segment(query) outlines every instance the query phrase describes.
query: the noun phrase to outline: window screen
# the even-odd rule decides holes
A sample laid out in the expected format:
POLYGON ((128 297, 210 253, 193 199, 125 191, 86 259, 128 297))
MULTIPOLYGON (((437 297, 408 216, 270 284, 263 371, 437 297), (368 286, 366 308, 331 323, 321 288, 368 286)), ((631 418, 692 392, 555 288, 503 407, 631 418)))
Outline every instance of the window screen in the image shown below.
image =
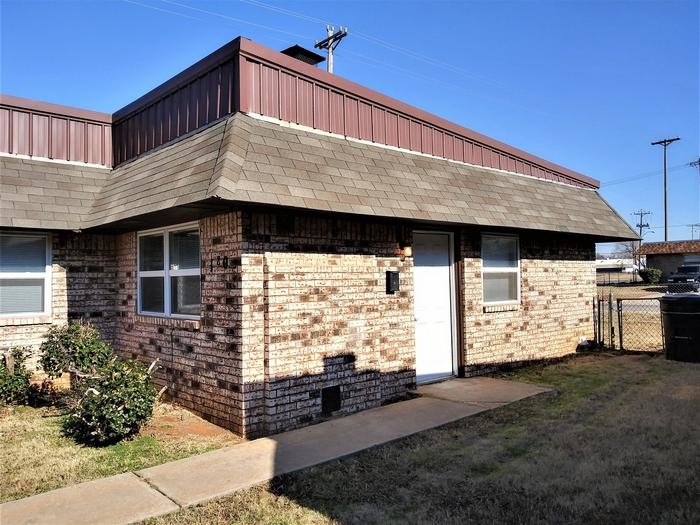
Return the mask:
POLYGON ((198 316, 200 312, 201 297, 200 282, 200 246, 199 231, 195 228, 174 227, 139 235, 139 278, 138 283, 139 313, 172 316, 198 316))
POLYGON ((512 236, 483 235, 482 240, 483 300, 485 304, 513 303, 519 301, 519 252, 518 237, 512 236))

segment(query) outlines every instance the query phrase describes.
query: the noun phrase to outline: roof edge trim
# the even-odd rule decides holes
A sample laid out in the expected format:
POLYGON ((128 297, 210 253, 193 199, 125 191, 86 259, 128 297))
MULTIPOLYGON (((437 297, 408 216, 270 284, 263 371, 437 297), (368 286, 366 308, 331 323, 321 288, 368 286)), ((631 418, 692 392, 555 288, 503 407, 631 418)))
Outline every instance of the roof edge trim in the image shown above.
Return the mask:
POLYGON ((0 93, 0 105, 9 107, 19 110, 27 110, 39 113, 49 114, 53 116, 68 117, 97 122, 104 124, 112 124, 113 120, 110 114, 79 108, 57 104, 31 99, 4 94, 0 93))
POLYGON ((179 73, 164 82, 132 102, 114 112, 112 116, 115 122, 124 119, 150 105, 188 83, 211 70, 223 62, 233 57, 241 47, 241 42, 246 39, 240 36, 227 43, 179 73))

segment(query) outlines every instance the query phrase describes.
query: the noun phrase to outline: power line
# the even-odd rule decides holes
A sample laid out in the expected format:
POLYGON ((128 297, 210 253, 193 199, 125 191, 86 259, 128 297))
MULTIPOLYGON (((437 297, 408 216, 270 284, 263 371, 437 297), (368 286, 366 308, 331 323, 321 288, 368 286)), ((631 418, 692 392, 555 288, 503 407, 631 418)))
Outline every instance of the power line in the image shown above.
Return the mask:
MULTIPOLYGON (((378 60, 374 58, 345 50, 337 56, 344 56, 348 54, 356 56, 362 59, 355 62, 371 65, 361 61, 372 61, 376 67, 388 68, 405 73, 415 78, 426 80, 432 83, 449 87, 464 92, 465 87, 456 85, 434 77, 419 75, 390 63, 378 60)), ((245 23, 273 31, 279 32, 304 39, 312 40, 311 37, 283 31, 263 25, 236 18, 220 13, 191 6, 172 0, 159 0, 162 2, 201 12, 229 20, 245 23)), ((308 16, 286 9, 271 5, 255 0, 239 0, 243 2, 255 6, 317 23, 326 23, 326 21, 318 18, 308 16)), ((547 116, 547 112, 514 103, 510 99, 478 94, 482 98, 495 101, 500 104, 505 104, 521 110, 547 116)), ((376 39, 370 35, 353 32, 353 35, 366 39, 376 39)), ((277 38, 276 39, 290 44, 290 41, 277 38)), ((394 45, 383 41, 383 44, 392 46, 394 45)), ((469 74, 464 70, 460 70, 463 74, 469 74)), ((138 4, 147 7, 153 7, 143 4, 138 4)), ((456 66, 451 66, 456 72, 456 66)), ((170 12, 174 15, 179 13, 170 12)), ((405 52, 412 52, 410 49, 405 52)))
POLYGON ((241 2, 265 9, 301 19, 311 22, 327 25, 331 25, 332 22, 294 11, 255 0, 240 0, 241 2))
POLYGON ((132 0, 122 0, 123 2, 132 4, 158 11, 167 13, 185 18, 190 19, 206 22, 206 20, 175 11, 170 10, 139 2, 132 0))
MULTIPOLYGON (((689 168, 690 167, 697 167, 698 169, 698 175, 700 175, 700 157, 697 158, 697 159, 688 163, 689 168)), ((699 184, 698 191, 698 217, 700 220, 700 186, 699 184)))
MULTIPOLYGON (((667 227, 672 228, 688 228, 692 226, 692 224, 679 224, 677 225, 670 225, 667 227)), ((651 224, 650 229, 659 229, 663 228, 663 225, 652 225, 651 224)))
MULTIPOLYGON (((603 181, 601 186, 605 187, 624 183, 660 175, 664 172, 660 170, 656 170, 652 172, 646 172, 641 174, 612 179, 608 181, 603 181)), ((687 168, 687 164, 679 164, 668 168, 667 172, 673 172, 681 170, 687 168)))
MULTIPOLYGON (((121 0, 121 1, 149 9, 189 19, 207 23, 207 19, 192 16, 178 11, 170 10, 132 0, 121 0)), ((242 20, 231 17, 228 17, 229 21, 223 20, 220 22, 233 26, 237 25, 230 22, 238 22, 257 26, 264 30, 279 32, 282 31, 271 27, 242 20)), ((292 44, 296 43, 295 40, 286 39, 272 36, 267 36, 266 38, 288 44, 292 44)), ((288 34, 297 38, 311 38, 293 33, 288 34)), ((173 2, 168 2, 176 5, 180 5, 173 2)))
MULTIPOLYGON (((458 66, 431 57, 363 32, 357 31, 353 31, 353 35, 364 40, 368 41, 373 44, 382 46, 390 50, 410 57, 463 75, 472 78, 486 82, 506 87, 508 86, 504 83, 466 70, 458 66)), ((244 3, 303 20, 328 25, 332 25, 331 21, 325 20, 288 9, 268 4, 259 0, 240 0, 244 3)))
POLYGON ((159 0, 162 2, 199 12, 224 19, 257 27, 263 29, 294 37, 296 38, 309 39, 309 36, 290 32, 273 27, 239 18, 234 17, 221 13, 185 4, 171 0, 159 0))
POLYGON ((699 158, 695 160, 688 163, 688 166, 691 167, 697 167, 700 175, 700 156, 699 158))
POLYGON ((695 223, 697 224, 690 224, 689 226, 691 229, 691 240, 694 240, 695 238, 695 231, 697 228, 699 235, 698 239, 699 238, 700 240, 700 223, 695 223))

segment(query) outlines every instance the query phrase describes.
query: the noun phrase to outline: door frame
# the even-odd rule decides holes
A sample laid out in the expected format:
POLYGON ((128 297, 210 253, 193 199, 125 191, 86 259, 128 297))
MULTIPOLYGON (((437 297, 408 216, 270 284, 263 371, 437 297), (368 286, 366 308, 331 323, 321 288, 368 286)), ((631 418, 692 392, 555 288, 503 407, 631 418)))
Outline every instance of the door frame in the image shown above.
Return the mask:
MULTIPOLYGON (((455 232, 447 230, 429 229, 413 229, 411 235, 420 234, 443 234, 448 236, 448 263, 450 286, 450 315, 451 337, 452 369, 451 377, 457 377, 459 374, 460 365, 458 352, 459 348, 458 340, 459 332, 457 321, 457 296, 455 262, 455 232)), ((418 383, 425 384, 443 381, 451 376, 445 376, 444 378, 418 383)), ((414 294, 414 313, 415 311, 415 292, 414 294)), ((415 349, 417 355, 418 350, 417 345, 415 349)), ((415 245, 415 236, 413 244, 415 245)))

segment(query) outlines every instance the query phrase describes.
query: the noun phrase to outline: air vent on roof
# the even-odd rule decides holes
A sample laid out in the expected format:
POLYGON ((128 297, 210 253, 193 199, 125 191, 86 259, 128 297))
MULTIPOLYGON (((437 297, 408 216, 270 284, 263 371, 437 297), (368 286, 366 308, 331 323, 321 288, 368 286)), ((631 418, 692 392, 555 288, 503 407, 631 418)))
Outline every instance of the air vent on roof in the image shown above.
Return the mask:
POLYGON ((315 65, 325 60, 324 57, 314 52, 304 48, 298 45, 294 45, 290 47, 281 51, 281 53, 289 56, 311 65, 315 65))

